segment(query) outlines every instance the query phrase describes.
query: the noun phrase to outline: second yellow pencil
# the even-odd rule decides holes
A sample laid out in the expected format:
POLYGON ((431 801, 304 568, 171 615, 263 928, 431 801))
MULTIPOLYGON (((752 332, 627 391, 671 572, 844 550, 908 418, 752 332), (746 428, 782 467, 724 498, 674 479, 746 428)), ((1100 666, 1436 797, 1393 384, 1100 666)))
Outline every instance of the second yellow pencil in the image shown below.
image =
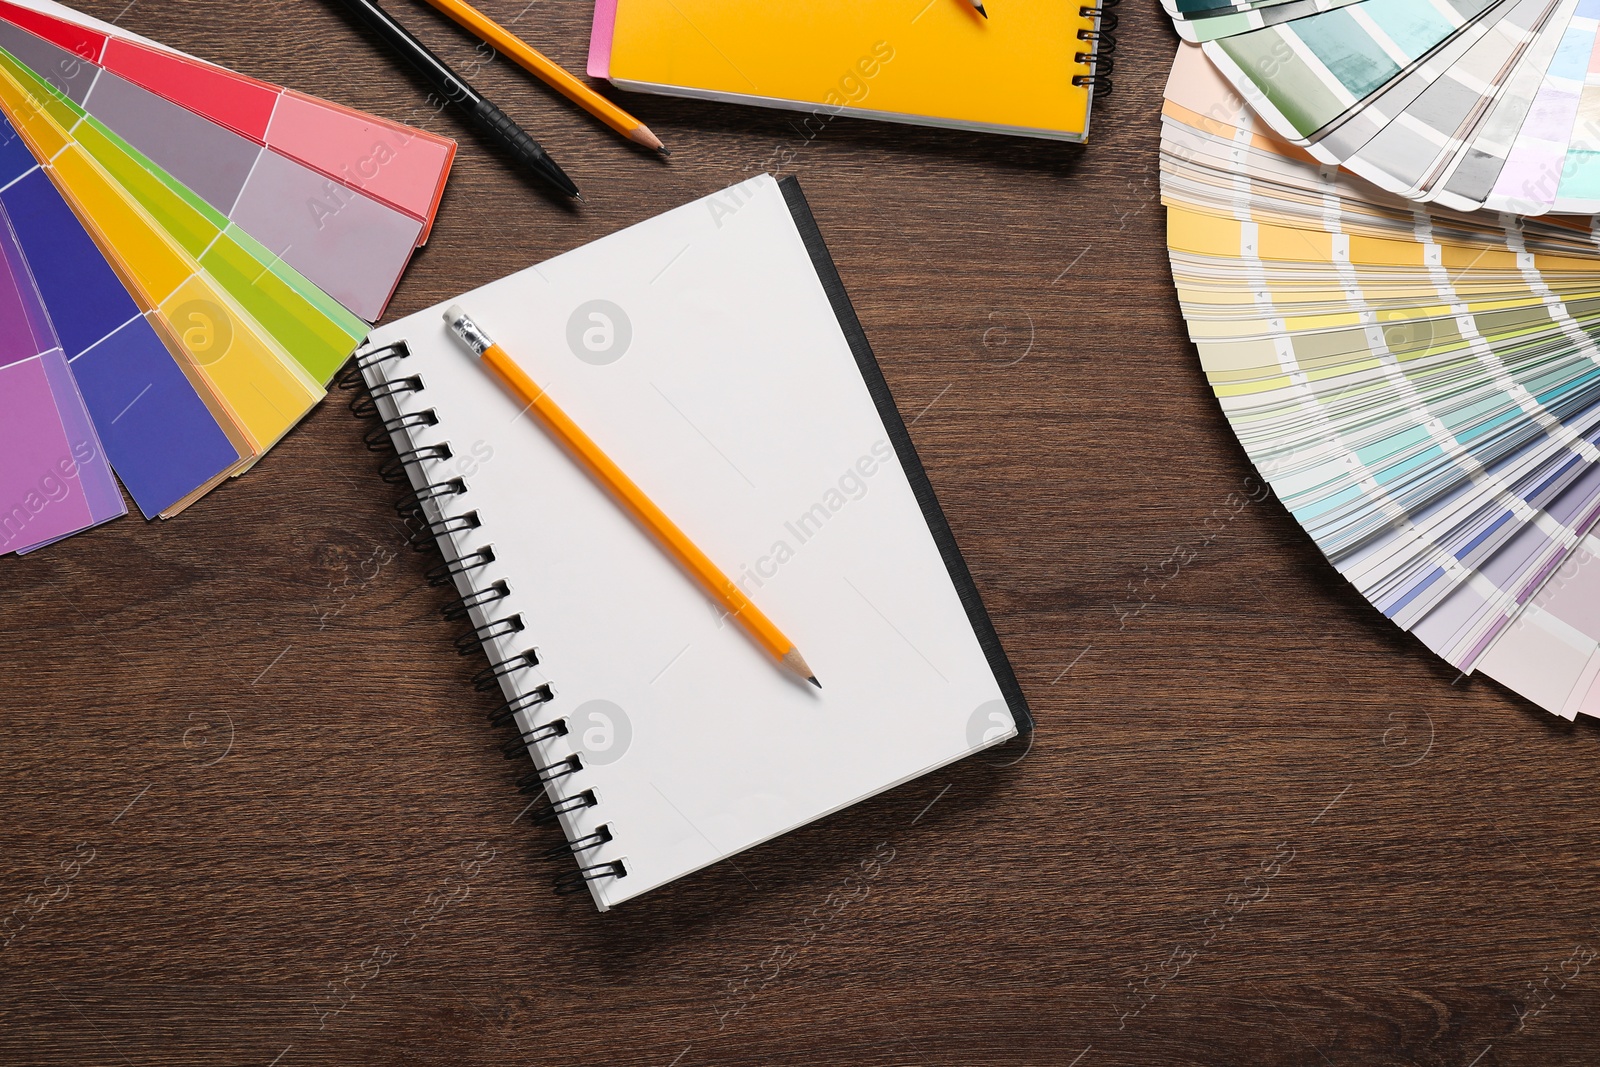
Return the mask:
POLYGON ((427 0, 431 5, 514 61, 615 130, 632 140, 664 155, 671 154, 648 127, 623 109, 595 91, 556 63, 464 0, 427 0))

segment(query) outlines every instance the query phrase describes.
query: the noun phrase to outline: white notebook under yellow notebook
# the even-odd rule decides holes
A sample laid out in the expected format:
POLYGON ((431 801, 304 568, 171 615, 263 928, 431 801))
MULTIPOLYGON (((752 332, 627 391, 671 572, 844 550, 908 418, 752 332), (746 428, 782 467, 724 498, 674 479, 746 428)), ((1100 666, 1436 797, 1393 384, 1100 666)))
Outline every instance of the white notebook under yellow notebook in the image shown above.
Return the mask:
POLYGON ((535 763, 528 787, 546 794, 529 815, 561 823, 577 860, 561 883, 588 890, 601 910, 986 747, 1030 726, 1026 705, 796 182, 763 175, 458 297, 457 302, 801 648, 824 686, 820 691, 780 669, 448 334, 438 305, 375 331, 357 359, 414 490, 420 532, 435 534, 471 625, 489 657, 481 687, 498 687, 535 763))
MULTIPOLYGON (((1072 141, 1086 140, 1095 89, 1108 90, 1115 17, 1106 10, 1118 0, 988 0, 986 18, 967 0, 801 0, 797 2, 728 3, 723 0, 597 0, 587 72, 622 89, 813 112, 822 120, 837 115, 1072 141)), ((817 133, 816 120, 808 120, 808 137, 817 133)))

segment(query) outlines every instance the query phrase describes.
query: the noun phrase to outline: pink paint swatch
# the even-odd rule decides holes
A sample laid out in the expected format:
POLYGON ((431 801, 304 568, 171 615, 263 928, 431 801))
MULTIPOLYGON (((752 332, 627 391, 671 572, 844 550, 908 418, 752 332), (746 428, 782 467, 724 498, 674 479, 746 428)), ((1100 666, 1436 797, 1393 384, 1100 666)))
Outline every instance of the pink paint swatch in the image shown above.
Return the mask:
POLYGON ((266 83, 219 66, 15 4, 0 0, 0 16, 146 89, 314 169, 349 188, 358 189, 424 223, 418 244, 426 240, 456 148, 453 140, 266 83))

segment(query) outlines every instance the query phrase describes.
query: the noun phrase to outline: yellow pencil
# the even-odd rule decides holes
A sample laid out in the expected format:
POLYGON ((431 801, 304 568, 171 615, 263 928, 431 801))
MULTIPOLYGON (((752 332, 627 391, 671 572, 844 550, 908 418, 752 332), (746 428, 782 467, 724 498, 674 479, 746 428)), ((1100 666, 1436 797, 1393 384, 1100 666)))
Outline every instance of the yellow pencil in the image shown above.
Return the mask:
POLYGON ((795 645, 738 588, 563 411, 458 305, 452 305, 443 316, 453 335, 496 374, 509 389, 535 412, 548 432, 590 471, 593 475, 727 611, 764 648, 786 668, 820 688, 820 684, 795 645))
POLYGON ((615 130, 632 140, 664 155, 670 154, 659 139, 639 120, 598 93, 540 52, 463 0, 427 0, 430 4, 583 108, 615 130))

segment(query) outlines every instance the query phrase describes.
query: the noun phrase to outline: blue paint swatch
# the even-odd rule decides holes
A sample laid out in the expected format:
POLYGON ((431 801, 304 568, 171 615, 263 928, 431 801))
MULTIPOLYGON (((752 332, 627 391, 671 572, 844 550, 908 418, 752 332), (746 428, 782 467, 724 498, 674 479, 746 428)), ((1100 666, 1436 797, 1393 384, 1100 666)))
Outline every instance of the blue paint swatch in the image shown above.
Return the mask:
POLYGON ((0 210, 15 235, 112 466, 147 519, 161 515, 236 466, 242 457, 200 394, 126 290, 109 263, 8 122, 0 117, 0 210))

